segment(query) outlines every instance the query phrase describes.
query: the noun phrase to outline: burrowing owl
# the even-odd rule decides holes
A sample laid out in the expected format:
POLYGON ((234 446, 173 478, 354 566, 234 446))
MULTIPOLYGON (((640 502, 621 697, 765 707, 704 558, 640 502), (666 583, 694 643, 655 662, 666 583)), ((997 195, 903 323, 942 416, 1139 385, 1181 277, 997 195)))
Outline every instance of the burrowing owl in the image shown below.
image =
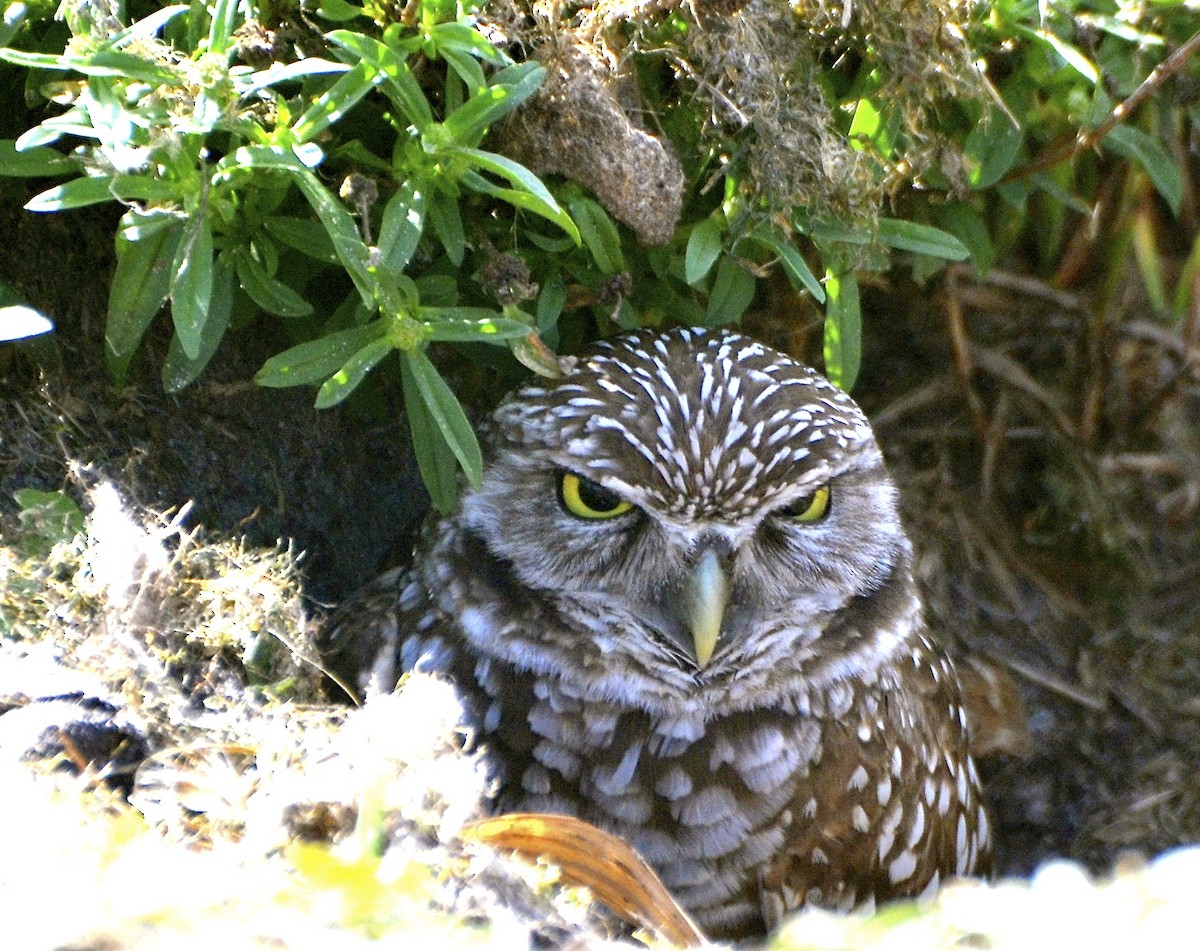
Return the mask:
POLYGON ((636 847, 711 936, 735 937, 758 933, 803 903, 836 908, 922 892, 946 877, 985 870, 989 863, 989 828, 967 742, 956 671, 928 635, 911 569, 912 549, 897 512, 896 493, 867 420, 851 399, 808 366, 726 330, 626 335, 581 358, 562 379, 527 384, 501 403, 484 430, 485 472, 480 488, 466 492, 454 514, 429 521, 411 568, 391 572, 340 613, 328 629, 326 647, 335 670, 360 685, 372 673, 390 687, 402 669, 445 671, 462 688, 497 767, 504 810, 571 813, 614 832, 636 847))

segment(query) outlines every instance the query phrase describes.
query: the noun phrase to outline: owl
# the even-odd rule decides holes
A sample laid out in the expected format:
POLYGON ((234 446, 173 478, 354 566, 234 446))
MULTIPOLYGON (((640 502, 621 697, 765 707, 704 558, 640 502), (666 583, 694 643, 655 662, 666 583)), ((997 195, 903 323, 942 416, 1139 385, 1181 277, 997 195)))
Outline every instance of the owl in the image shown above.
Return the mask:
POLYGON ((912 547, 898 515, 897 494, 867 420, 854 401, 814 370, 736 332, 682 329, 624 335, 573 361, 560 379, 531 382, 505 399, 483 427, 484 477, 450 515, 430 518, 410 568, 392 571, 334 616, 322 639, 329 664, 349 683, 394 685, 401 672, 418 668, 450 676, 462 693, 499 779, 501 810, 572 814, 617 835, 635 847, 712 938, 741 938, 763 933, 790 909, 811 905, 837 909, 926 892, 946 878, 987 871, 990 861, 989 823, 970 754, 956 670, 928 633, 912 571, 912 547))

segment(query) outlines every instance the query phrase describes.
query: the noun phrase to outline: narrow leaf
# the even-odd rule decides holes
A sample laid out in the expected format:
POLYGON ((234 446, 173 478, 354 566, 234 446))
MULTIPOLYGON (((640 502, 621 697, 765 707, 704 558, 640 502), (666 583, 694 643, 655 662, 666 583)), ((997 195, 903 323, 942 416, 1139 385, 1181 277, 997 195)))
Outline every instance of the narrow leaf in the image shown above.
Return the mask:
POLYGON ((458 203, 455 199, 435 193, 429 200, 427 209, 430 222, 438 239, 442 244, 451 263, 458 267, 464 259, 466 245, 464 230, 458 203))
POLYGON ((824 303, 826 298, 825 291, 803 257, 791 242, 771 228, 761 228, 749 237, 776 254, 793 287, 803 286, 818 303, 824 303))
POLYGON ((314 406, 319 409, 329 408, 345 400, 376 365, 395 348, 387 337, 373 340, 357 351, 344 363, 340 369, 321 386, 314 406))
POLYGON ((584 243, 596 264, 604 274, 611 275, 624 270, 625 265, 618 230, 605 209, 596 200, 576 192, 568 201, 568 206, 584 243))
POLYGON ((482 478, 482 455, 477 439, 457 399, 422 349, 404 351, 404 362, 411 372, 422 399, 436 425, 439 432, 459 462, 471 485, 478 486, 482 478))
POLYGON ((117 266, 110 286, 105 342, 106 362, 110 373, 119 384, 124 382, 130 361, 149 325, 166 300, 170 286, 171 267, 182 232, 182 222, 162 213, 145 214, 132 209, 124 216, 116 238, 117 266), (164 220, 171 222, 167 227, 146 228, 142 240, 134 240, 131 235, 142 223, 164 220))
POLYGON ((266 312, 287 318, 309 316, 314 308, 297 292, 270 275, 247 249, 242 248, 233 253, 238 281, 251 299, 266 312))
POLYGON ((755 290, 755 278, 731 257, 726 254, 718 265, 703 322, 707 327, 733 323, 738 320, 752 301, 755 290))
POLYGON ((396 273, 402 272, 408 264, 417 247, 424 229, 425 219, 426 199, 424 190, 418 188, 416 182, 410 179, 402 184, 386 205, 380 229, 378 248, 384 265, 396 273))
POLYGON ((1103 145, 1120 156, 1137 161, 1142 167, 1175 216, 1179 213, 1183 197, 1184 183, 1180 167, 1172 158, 1162 143, 1139 129, 1128 125, 1118 125, 1103 140, 1103 145))
POLYGON ((234 276, 234 268, 227 253, 222 253, 214 260, 212 292, 208 313, 201 336, 199 352, 195 358, 188 357, 181 344, 178 334, 173 335, 162 370, 162 380, 165 391, 169 393, 179 392, 197 379, 214 356, 227 329, 232 311, 234 276))
POLYGON ((443 124, 453 141, 461 145, 475 145, 487 127, 510 113, 533 94, 541 84, 546 74, 545 68, 535 61, 531 61, 507 67, 494 76, 492 84, 470 99, 448 117, 443 124))
POLYGON ((338 263, 338 257, 328 233, 319 221, 283 216, 267 218, 263 223, 263 227, 271 237, 311 258, 325 263, 334 264, 338 263))
POLYGON ((381 80, 381 88, 401 113, 419 130, 423 130, 434 122, 428 100, 403 57, 379 41, 367 36, 347 30, 335 30, 325 35, 327 39, 350 54, 354 59, 370 67, 381 80))
POLYGON ((474 166, 484 169, 509 181, 515 187, 511 191, 496 187, 478 175, 464 175, 461 182, 474 190, 489 194, 551 220, 570 236, 576 245, 582 243, 578 229, 537 176, 520 164, 497 154, 472 148, 448 147, 444 152, 462 157, 474 166))
POLYGON ((339 370, 352 355, 373 341, 386 335, 390 322, 381 318, 368 324, 332 333, 319 339, 298 345, 268 359, 255 376, 255 382, 262 386, 275 388, 309 384, 324 380, 339 370))
POLYGON ((205 208, 201 206, 194 214, 185 229, 174 259, 171 286, 171 311, 176 333, 184 353, 190 360, 197 360, 200 354, 205 326, 209 317, 213 279, 213 248, 211 228, 205 208))
POLYGON ((836 385, 847 391, 852 388, 859 372, 861 361, 861 314, 857 278, 851 273, 839 275, 827 269, 825 287, 828 295, 824 331, 824 353, 826 376, 836 385))
POLYGON ((526 336, 532 328, 519 321, 502 317, 484 308, 455 307, 421 308, 421 318, 427 322, 430 340, 441 342, 465 342, 498 343, 526 336))
POLYGON ((401 375, 406 414, 412 435, 414 453, 424 482, 434 505, 445 515, 453 511, 457 500, 457 464, 453 453, 440 433, 437 425, 425 402, 406 354, 401 361, 401 375))
POLYGON ((343 117, 381 79, 367 63, 358 63, 342 76, 305 111, 292 127, 292 132, 298 142, 309 142, 343 117))
POLYGON ((169 201, 177 197, 174 189, 167 182, 148 176, 121 175, 113 177, 101 176, 78 178, 42 192, 30 199, 24 206, 26 210, 43 213, 60 211, 83 207, 108 201, 159 200, 169 201))
POLYGON ((45 147, 37 147, 24 150, 17 150, 14 140, 0 140, 0 176, 17 177, 46 177, 78 173, 81 169, 81 164, 77 159, 63 154, 57 150, 45 147))
POLYGON ((963 260, 970 256, 970 252, 964 244, 951 234, 931 226, 894 218, 883 218, 879 220, 878 233, 879 240, 886 245, 899 249, 954 261, 963 260))

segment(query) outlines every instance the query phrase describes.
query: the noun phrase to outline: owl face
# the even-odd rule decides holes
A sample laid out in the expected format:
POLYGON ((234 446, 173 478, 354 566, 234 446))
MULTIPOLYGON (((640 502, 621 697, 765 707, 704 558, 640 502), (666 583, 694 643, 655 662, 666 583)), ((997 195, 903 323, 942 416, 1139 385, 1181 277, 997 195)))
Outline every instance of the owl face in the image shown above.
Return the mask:
POLYGON ((683 683, 710 683, 747 677, 754 668, 801 664, 814 655, 852 665, 878 647, 848 628, 840 653, 830 621, 858 603, 864 607, 902 569, 907 577, 909 549, 897 512, 895 493, 869 425, 853 401, 812 369, 743 336, 722 331, 681 330, 663 334, 638 333, 604 344, 561 379, 527 386, 498 407, 485 436, 486 472, 482 487, 463 498, 460 522, 521 585, 560 607, 577 637, 568 644, 556 633, 537 663, 552 667, 555 652, 571 651, 573 661, 683 683))

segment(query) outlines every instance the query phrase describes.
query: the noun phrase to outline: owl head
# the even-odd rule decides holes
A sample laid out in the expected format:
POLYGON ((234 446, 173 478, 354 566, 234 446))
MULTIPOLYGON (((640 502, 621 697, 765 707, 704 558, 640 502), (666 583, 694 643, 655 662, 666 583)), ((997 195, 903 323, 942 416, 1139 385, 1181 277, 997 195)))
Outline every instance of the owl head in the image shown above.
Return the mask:
POLYGON ((895 597, 910 597, 910 549, 897 512, 896 494, 869 424, 851 398, 809 367, 742 335, 722 330, 679 330, 663 333, 639 332, 607 342, 577 360, 563 378, 526 385, 502 402, 484 431, 485 475, 481 487, 463 497, 459 524, 523 588, 560 617, 512 642, 530 666, 553 667, 569 651, 572 664, 613 671, 613 677, 648 678, 667 691, 749 678, 756 669, 765 677, 783 667, 831 677, 882 650, 869 617, 900 575, 907 582, 895 597))

